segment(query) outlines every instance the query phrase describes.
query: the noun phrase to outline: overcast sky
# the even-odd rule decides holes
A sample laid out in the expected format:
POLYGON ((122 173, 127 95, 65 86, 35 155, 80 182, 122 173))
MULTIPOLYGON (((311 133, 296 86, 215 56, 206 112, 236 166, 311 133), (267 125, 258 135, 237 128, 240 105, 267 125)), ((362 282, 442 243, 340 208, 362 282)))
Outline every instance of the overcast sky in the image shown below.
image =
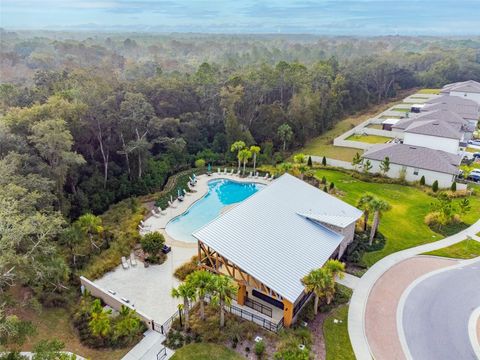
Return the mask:
POLYGON ((8 29, 89 29, 96 30, 188 32, 233 33, 304 33, 342 35, 375 35, 396 34, 419 35, 480 35, 480 0, 328 0, 306 1, 287 0, 279 1, 266 0, 262 1, 248 0, 169 0, 165 1, 151 0, 0 0, 0 26, 8 29))

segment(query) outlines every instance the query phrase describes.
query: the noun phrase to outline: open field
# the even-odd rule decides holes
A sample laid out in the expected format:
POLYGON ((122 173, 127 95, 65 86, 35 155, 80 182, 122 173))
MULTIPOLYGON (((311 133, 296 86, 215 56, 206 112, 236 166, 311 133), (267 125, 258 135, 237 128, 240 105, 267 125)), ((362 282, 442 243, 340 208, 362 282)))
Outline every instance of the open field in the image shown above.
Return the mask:
POLYGON ((171 359, 174 360, 240 360, 244 358, 232 350, 227 348, 223 346, 207 343, 196 343, 187 345, 177 350, 171 359))
POLYGON ((355 360, 355 356, 351 345, 348 333, 348 305, 342 305, 333 311, 325 320, 323 328, 325 340, 326 354, 326 360, 348 360, 350 359, 355 360), (335 320, 339 321, 336 323, 333 321, 335 320))
POLYGON ((460 259, 471 259, 480 256, 480 242, 475 240, 467 239, 455 244, 448 247, 429 252, 423 253, 423 255, 428 255, 460 259))
MULTIPOLYGON (((355 205, 362 195, 366 193, 371 193, 388 202, 392 208, 382 216, 379 229, 387 240, 385 247, 381 250, 365 254, 362 260, 365 265, 370 266, 382 258, 394 252, 438 240, 445 236, 431 230, 424 222, 425 215, 430 211, 433 198, 419 188, 395 184, 371 183, 358 180, 345 173, 334 170, 325 170, 321 169, 316 171, 316 176, 321 179, 324 175, 328 182, 334 182, 336 188, 340 190, 340 198, 348 203, 355 205)), ((480 208, 480 196, 469 197, 472 210, 463 219, 465 223, 462 227, 470 225, 478 219, 478 214, 474 209, 480 208)))
POLYGON ((385 143, 392 139, 391 138, 382 136, 372 135, 360 135, 354 134, 345 139, 346 140, 355 141, 373 144, 385 143))
POLYGON ((324 156, 335 159, 346 161, 351 161, 357 152, 361 152, 361 150, 350 148, 333 146, 333 140, 340 135, 367 120, 399 103, 401 99, 413 93, 413 90, 407 91, 401 93, 398 98, 386 104, 377 105, 372 107, 366 112, 351 116, 340 121, 335 125, 333 129, 327 131, 323 134, 311 140, 301 149, 297 151, 303 153, 311 155, 324 156))

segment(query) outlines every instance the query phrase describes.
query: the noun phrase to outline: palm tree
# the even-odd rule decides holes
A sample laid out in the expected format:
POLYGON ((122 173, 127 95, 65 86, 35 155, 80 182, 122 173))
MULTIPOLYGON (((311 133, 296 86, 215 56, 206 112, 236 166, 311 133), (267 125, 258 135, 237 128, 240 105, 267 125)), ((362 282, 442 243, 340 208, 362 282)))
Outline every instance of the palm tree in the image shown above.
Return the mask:
POLYGON ((100 247, 95 243, 94 238, 93 240, 94 235, 99 235, 103 233, 102 220, 101 218, 90 213, 88 213, 79 217, 77 221, 76 220, 76 225, 80 228, 83 233, 89 237, 91 245, 97 249, 100 247))
POLYGON ((314 314, 317 315, 318 311, 318 306, 320 298, 325 298, 327 290, 330 286, 331 279, 333 279, 332 274, 323 268, 313 270, 301 280, 305 288, 305 292, 309 293, 312 292, 314 293, 314 314))
POLYGON ((114 329, 114 338, 117 339, 121 337, 125 337, 130 338, 136 334, 141 325, 140 319, 136 316, 136 312, 123 305, 122 305, 119 313, 118 320, 115 324, 114 329))
POLYGON ((370 209, 374 212, 374 216, 369 240, 369 245, 372 245, 373 240, 379 225, 380 219, 381 216, 383 212, 388 211, 391 207, 389 203, 383 200, 378 199, 374 198, 370 203, 370 209))
POLYGON ((205 298, 208 293, 212 293, 214 289, 214 284, 215 278, 213 274, 207 271, 203 270, 199 270, 194 272, 186 277, 186 282, 191 284, 195 289, 198 298, 200 302, 200 317, 203 321, 205 318, 205 298))
POLYGON ((344 277, 345 266, 342 262, 333 259, 329 259, 322 268, 313 270, 301 280, 307 293, 313 292, 315 296, 314 301, 314 310, 315 316, 318 312, 318 306, 320 298, 325 298, 328 305, 333 300, 335 293, 335 281, 337 277, 341 279, 344 277))
POLYGON ((324 264, 323 268, 327 269, 333 276, 334 280, 335 279, 337 278, 342 279, 344 278, 345 264, 338 260, 334 259, 330 259, 324 264))
POLYGON ((235 141, 231 146, 230 151, 233 152, 237 152, 238 164, 238 170, 240 170, 241 165, 241 161, 239 157, 238 159, 238 154, 241 150, 245 148, 246 145, 245 142, 241 141, 235 141))
POLYGON ((195 299, 196 292, 194 287, 189 283, 186 282, 181 284, 176 288, 173 288, 171 292, 171 296, 175 298, 183 298, 183 309, 185 317, 184 325, 185 331, 188 327, 189 319, 189 306, 191 301, 195 299))
POLYGON ((250 149, 250 151, 253 156, 253 170, 254 174, 256 170, 256 162, 257 156, 260 152, 261 148, 258 146, 251 146, 250 149))
POLYGON ((214 291, 212 301, 219 304, 220 310, 220 325, 222 328, 225 324, 225 314, 224 305, 230 305, 233 299, 236 295, 238 290, 237 287, 229 277, 223 275, 219 275, 215 277, 214 284, 214 291))
POLYGON ((252 157, 252 154, 250 150, 246 149, 243 149, 239 151, 238 156, 238 160, 243 162, 243 175, 245 175, 245 169, 247 161, 252 157))
POLYGON ((111 328, 111 323, 109 315, 111 314, 111 310, 104 310, 99 299, 93 300, 92 306, 90 310, 91 315, 91 319, 89 322, 89 326, 91 333, 95 336, 106 336, 110 332, 111 328))
POLYGON ((367 229, 368 221, 370 210, 370 204, 374 197, 372 194, 367 193, 360 198, 357 203, 357 207, 362 210, 363 210, 364 214, 364 231, 368 230, 367 229))

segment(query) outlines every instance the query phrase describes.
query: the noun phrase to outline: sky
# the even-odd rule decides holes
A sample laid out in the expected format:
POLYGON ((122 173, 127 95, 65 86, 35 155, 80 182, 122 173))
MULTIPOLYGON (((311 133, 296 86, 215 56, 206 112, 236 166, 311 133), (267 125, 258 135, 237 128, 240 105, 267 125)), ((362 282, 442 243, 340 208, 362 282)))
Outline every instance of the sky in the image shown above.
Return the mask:
POLYGON ((363 36, 386 35, 480 35, 480 0, 284 0, 280 1, 266 0, 112 0, 0 0, 0 27, 13 30, 24 29, 118 31, 188 32, 211 33, 302 33, 330 35, 359 35, 363 36))

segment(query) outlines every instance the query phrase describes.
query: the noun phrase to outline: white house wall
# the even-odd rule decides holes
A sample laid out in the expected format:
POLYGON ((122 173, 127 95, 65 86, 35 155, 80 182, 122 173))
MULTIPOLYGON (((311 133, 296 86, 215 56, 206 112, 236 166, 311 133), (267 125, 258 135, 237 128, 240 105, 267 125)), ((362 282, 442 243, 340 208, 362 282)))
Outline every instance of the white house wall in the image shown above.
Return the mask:
POLYGON ((431 136, 427 135, 411 133, 405 133, 404 138, 404 144, 417 146, 424 147, 432 149, 445 151, 450 153, 457 154, 459 150, 459 140, 447 138, 431 136))
MULTIPOLYGON (((414 167, 405 167, 405 179, 410 182, 419 181, 423 175, 424 176, 426 185, 431 185, 437 180, 440 188, 446 188, 450 187, 454 179, 453 175, 422 169, 418 169, 418 175, 414 174, 414 167)), ((391 178, 400 178, 403 166, 396 164, 390 164, 390 170, 386 175, 391 178)), ((380 166, 381 162, 376 160, 370 160, 372 166, 371 173, 381 173, 380 166)))
POLYGON ((466 99, 472 100, 480 104, 480 93, 467 93, 463 92, 451 91, 450 94, 450 96, 455 96, 460 97, 466 99))

